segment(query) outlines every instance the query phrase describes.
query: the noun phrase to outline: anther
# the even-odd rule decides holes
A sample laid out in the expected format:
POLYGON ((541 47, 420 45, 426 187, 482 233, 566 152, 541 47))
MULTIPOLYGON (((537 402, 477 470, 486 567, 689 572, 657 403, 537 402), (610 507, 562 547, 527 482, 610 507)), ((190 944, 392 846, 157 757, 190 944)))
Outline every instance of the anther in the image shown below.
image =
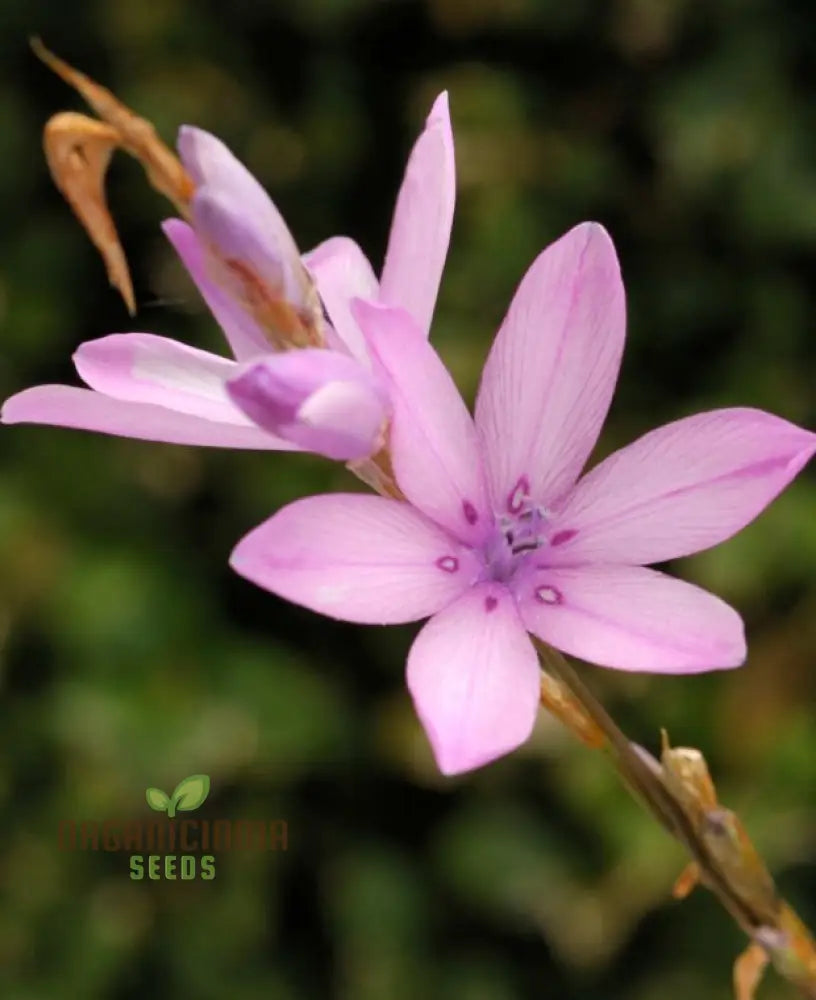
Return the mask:
POLYGON ((539 537, 527 542, 522 543, 512 548, 512 539, 508 536, 508 541, 511 545, 511 552, 513 555, 517 555, 523 552, 534 551, 541 547, 542 541, 539 537))
POLYGON ((521 476, 513 488, 507 500, 507 509, 514 514, 519 514, 523 508, 524 500, 529 493, 530 487, 529 481, 526 476, 521 476))

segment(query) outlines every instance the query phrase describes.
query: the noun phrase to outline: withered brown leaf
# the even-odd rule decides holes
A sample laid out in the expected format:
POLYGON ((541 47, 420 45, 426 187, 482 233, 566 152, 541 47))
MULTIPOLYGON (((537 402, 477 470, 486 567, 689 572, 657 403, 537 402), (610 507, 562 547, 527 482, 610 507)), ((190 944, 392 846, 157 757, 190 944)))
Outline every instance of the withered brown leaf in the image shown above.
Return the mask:
POLYGON ((172 201, 178 210, 185 215, 195 186, 177 157, 160 139, 151 123, 139 117, 106 89, 75 69, 48 50, 39 39, 31 39, 31 46, 38 57, 82 96, 103 121, 75 112, 62 112, 55 115, 46 123, 43 136, 45 154, 52 177, 103 258, 111 284, 119 290, 131 315, 135 313, 135 298, 126 258, 105 195, 105 177, 113 152, 118 148, 125 150, 142 164, 153 187, 172 201))

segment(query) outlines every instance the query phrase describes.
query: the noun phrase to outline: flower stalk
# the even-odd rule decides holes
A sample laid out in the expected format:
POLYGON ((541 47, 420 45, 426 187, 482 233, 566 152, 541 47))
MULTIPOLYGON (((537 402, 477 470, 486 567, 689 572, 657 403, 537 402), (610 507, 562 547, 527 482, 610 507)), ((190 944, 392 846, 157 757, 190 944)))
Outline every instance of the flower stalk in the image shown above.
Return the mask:
POLYGON ((539 640, 534 640, 543 669, 541 704, 585 744, 603 750, 627 788, 655 818, 688 852, 692 860, 675 885, 674 895, 682 899, 698 882, 710 890, 752 942, 734 964, 735 994, 739 1000, 751 1000, 765 965, 770 961, 780 975, 796 987, 803 996, 816 1000, 816 941, 791 906, 781 898, 766 867, 736 814, 720 805, 703 756, 697 749, 671 747, 664 729, 660 760, 628 739, 562 654, 539 640))

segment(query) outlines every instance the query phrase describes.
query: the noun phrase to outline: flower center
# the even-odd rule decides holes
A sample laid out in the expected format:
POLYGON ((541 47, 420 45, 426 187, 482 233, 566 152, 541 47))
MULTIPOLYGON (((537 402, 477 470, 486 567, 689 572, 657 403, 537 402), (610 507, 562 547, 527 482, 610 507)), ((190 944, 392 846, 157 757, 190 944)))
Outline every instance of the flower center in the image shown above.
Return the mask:
POLYGON ((495 529, 485 548, 485 557, 490 579, 508 582, 532 554, 548 541, 547 526, 549 518, 546 509, 531 502, 521 483, 513 490, 507 505, 507 513, 498 514, 495 519, 495 529))

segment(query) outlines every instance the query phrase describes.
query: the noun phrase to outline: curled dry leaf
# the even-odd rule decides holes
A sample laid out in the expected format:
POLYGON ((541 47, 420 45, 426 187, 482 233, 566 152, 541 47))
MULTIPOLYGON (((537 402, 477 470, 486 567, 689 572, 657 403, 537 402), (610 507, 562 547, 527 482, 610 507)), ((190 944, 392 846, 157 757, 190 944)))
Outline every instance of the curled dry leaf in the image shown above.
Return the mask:
POLYGON ((135 313, 135 299, 127 262, 111 215, 108 208, 104 185, 105 174, 113 152, 120 144, 117 131, 111 126, 77 113, 65 112, 54 116, 47 122, 44 132, 44 149, 50 172, 55 183, 71 207, 104 260, 110 283, 120 292, 131 315, 135 313))
POLYGON ((174 153, 159 138, 152 124, 136 115, 110 92, 54 55, 37 39, 32 39, 32 48, 39 58, 81 95, 103 121, 73 112, 58 113, 47 122, 44 131, 44 149, 52 177, 102 256, 112 285, 119 290, 130 313, 135 313, 135 299, 125 255, 107 204, 104 187, 105 176, 114 149, 122 148, 142 164, 153 187, 172 201, 181 213, 185 214, 194 189, 193 182, 174 153))

